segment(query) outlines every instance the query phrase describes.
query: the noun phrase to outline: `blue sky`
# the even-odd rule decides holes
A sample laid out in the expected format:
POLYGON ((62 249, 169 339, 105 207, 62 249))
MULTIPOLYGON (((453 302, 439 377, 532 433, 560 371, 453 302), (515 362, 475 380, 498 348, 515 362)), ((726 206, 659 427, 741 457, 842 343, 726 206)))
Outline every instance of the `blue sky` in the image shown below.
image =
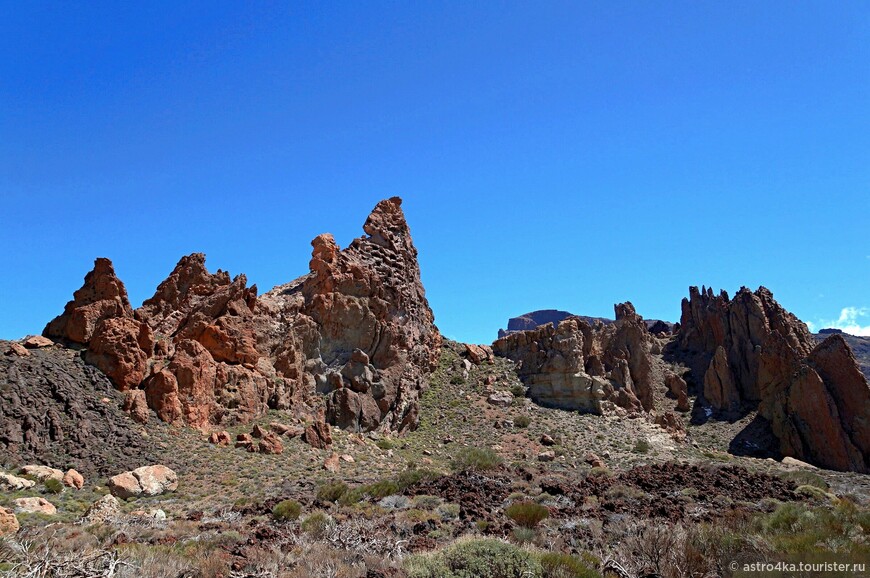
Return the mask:
POLYGON ((111 257, 136 306, 149 296, 183 254, 205 251, 210 268, 242 272, 263 291, 307 272, 312 237, 331 231, 342 246, 358 235, 369 211, 380 199, 400 194, 419 251, 423 280, 440 329, 454 339, 489 343, 508 317, 544 307, 609 317, 613 303, 630 299, 644 317, 676 320, 688 286, 705 284, 735 292, 741 285, 769 287, 784 306, 818 327, 839 325, 870 334, 870 13, 865 2, 532 2, 148 3, 141 5, 1 2, 0 12, 0 338, 38 333, 70 297, 97 256, 111 257))

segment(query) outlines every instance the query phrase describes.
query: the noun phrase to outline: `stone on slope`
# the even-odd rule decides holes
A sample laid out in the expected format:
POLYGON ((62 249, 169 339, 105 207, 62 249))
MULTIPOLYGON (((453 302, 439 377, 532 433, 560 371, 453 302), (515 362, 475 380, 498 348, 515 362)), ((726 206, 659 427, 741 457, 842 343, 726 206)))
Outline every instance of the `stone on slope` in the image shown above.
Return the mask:
POLYGON ((18 491, 33 488, 37 482, 27 479, 4 473, 0 473, 0 489, 7 491, 18 491))
POLYGON ((140 496, 153 496, 176 490, 178 486, 178 480, 177 475, 174 471, 163 465, 155 465, 151 466, 144 466, 115 476, 109 479, 108 486, 112 494, 117 497, 123 499, 140 496))
POLYGON ((82 475, 74 469, 70 469, 63 475, 62 481, 65 486, 79 490, 84 487, 84 479, 82 475))
POLYGON ((38 513, 48 515, 55 515, 57 511, 56 507, 46 499, 41 497, 26 497, 13 500, 13 504, 17 513, 38 513))
POLYGON ((0 537, 14 534, 19 530, 20 526, 14 511, 8 509, 0 506, 0 537))

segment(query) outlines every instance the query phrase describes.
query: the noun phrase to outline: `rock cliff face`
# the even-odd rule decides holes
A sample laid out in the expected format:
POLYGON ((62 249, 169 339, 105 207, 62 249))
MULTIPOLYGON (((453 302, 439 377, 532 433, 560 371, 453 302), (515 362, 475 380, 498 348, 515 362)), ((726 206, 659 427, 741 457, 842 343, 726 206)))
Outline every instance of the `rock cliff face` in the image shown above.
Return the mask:
POLYGON ((497 340, 492 347, 496 354, 519 362, 519 373, 529 387, 529 394, 535 401, 544 405, 596 413, 633 413, 648 412, 653 409, 652 368, 650 336, 643 320, 635 311, 630 302, 615 306, 616 321, 606 325, 599 322, 592 325, 583 319, 575 317, 566 318, 557 325, 547 324, 532 330, 509 334, 497 340))
POLYGON ((161 420, 206 429, 213 425, 248 421, 271 407, 315 415, 319 392, 326 397, 326 417, 331 423, 354 430, 370 430, 380 426, 401 430, 416 426, 418 395, 437 361, 441 340, 421 284, 417 255, 398 197, 380 202, 364 224, 365 233, 342 252, 329 234, 315 238, 309 274, 258 298, 256 286, 248 287, 244 274, 234 278, 220 270, 213 274, 206 269, 204 254, 184 256, 153 296, 133 311, 108 259, 99 259, 61 316, 49 323, 44 335, 88 347, 84 358, 109 376, 117 389, 129 392, 127 405, 138 421, 147 420, 142 400, 161 420))
POLYGON ((870 388, 845 340, 839 335, 832 335, 818 345, 804 324, 775 301, 770 291, 762 286, 754 293, 743 287, 732 300, 725 292, 715 296, 711 290, 691 287, 689 299, 683 299, 678 346, 687 357, 696 381, 703 375, 703 397, 714 410, 726 417, 757 408, 760 414, 769 420, 782 454, 833 469, 867 472, 870 467, 870 388))

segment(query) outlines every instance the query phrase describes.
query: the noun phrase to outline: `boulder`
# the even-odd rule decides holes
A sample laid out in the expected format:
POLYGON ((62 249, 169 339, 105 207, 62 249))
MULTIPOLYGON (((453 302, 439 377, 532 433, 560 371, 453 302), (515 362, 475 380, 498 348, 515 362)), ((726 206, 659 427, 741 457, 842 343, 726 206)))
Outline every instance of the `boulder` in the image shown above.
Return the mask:
POLYGON ((13 500, 13 504, 16 512, 23 513, 38 513, 48 515, 55 515, 57 511, 56 507, 47 500, 41 497, 27 497, 13 500))
POLYGON ((26 465, 20 469, 22 474, 31 476, 42 482, 49 478, 52 478, 62 482, 64 476, 64 472, 58 469, 40 465, 26 465))
POLYGON ((556 442, 553 438, 553 437, 547 434, 542 434, 542 435, 539 441, 542 445, 547 446, 552 446, 556 444, 556 442))
POLYGON ((14 534, 19 530, 20 526, 14 511, 8 509, 0 506, 0 537, 14 534))
POLYGON ((145 391, 140 389, 134 389, 126 392, 122 406, 123 410, 129 413, 131 418, 134 421, 141 424, 147 424, 150 416, 150 411, 148 407, 146 395, 145 391))
POLYGON ((32 488, 37 484, 33 481, 25 478, 21 478, 10 474, 0 473, 0 489, 7 491, 18 491, 32 488))
POLYGON ((593 467, 601 468, 605 468, 606 466, 605 462, 596 454, 592 452, 588 452, 584 457, 584 461, 589 465, 593 467))
POLYGON ((329 424, 324 422, 315 422, 306 426, 303 436, 304 441, 314 448, 321 449, 328 449, 332 444, 332 438, 329 424))
POLYGON ((541 451, 537 456, 538 461, 547 462, 554 461, 556 456, 554 451, 550 450, 541 451))
POLYGON ((66 486, 77 490, 81 490, 84 486, 84 477, 78 472, 74 469, 69 469, 64 475, 62 479, 62 483, 66 486))
POLYGON ((492 348, 485 345, 465 344, 465 356, 469 361, 475 365, 480 365, 483 363, 494 363, 494 354, 492 348))
POLYGON ((513 393, 506 391, 499 391, 489 395, 486 401, 491 405, 498 407, 509 407, 513 404, 514 398, 513 393))
POLYGON ((4 355, 14 355, 20 357, 26 357, 30 356, 30 352, 22 345, 13 341, 9 346, 4 355))
POLYGON ((228 446, 231 442, 231 437, 229 433, 225 431, 219 432, 212 432, 209 437, 209 443, 214 444, 220 446, 228 446))
POLYGON ((141 496, 153 496, 176 490, 178 486, 177 473, 163 465, 154 465, 152 466, 144 466, 131 471, 120 474, 109 479, 108 487, 113 495, 122 499, 141 496))
POLYGON ((284 449, 279 437, 275 433, 269 432, 264 435, 258 445, 258 449, 260 453, 274 455, 283 453, 284 449))
POLYGON ((36 349, 40 348, 53 346, 55 344, 52 340, 42 336, 37 335, 35 336, 30 336, 25 339, 23 343, 24 347, 28 349, 36 349))
POLYGON ((80 522, 86 524, 108 524, 122 516, 121 504, 115 496, 109 494, 102 497, 91 505, 86 511, 80 522))
POLYGON ((325 459, 323 466, 324 469, 332 473, 337 473, 340 469, 340 463, 338 454, 333 453, 325 459))

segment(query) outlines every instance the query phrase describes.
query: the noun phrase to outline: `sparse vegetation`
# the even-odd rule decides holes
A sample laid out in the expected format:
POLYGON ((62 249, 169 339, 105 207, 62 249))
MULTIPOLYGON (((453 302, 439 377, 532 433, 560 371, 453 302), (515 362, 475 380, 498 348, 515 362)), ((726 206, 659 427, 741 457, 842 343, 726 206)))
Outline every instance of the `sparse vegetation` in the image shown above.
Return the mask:
POLYGON ((299 516, 301 512, 301 504, 294 500, 284 500, 275 505, 272 511, 272 514, 276 521, 289 521, 296 520, 299 516))
POLYGON ((543 578, 543 570, 539 561, 531 554, 522 549, 507 543, 491 539, 468 539, 458 541, 445 549, 428 555, 411 556, 404 564, 410 578, 469 578, 473 577, 504 578, 543 578))
POLYGON ((465 470, 480 471, 490 470, 499 466, 504 461, 496 452, 489 448, 466 447, 460 450, 450 465, 454 471, 467 471, 465 470))
POLYGON ((520 414, 513 418, 513 422, 516 427, 521 428, 526 428, 531 424, 531 419, 529 416, 520 414))
POLYGON ((63 483, 59 480, 55 478, 45 478, 44 485, 47 491, 53 494, 59 494, 64 491, 64 487, 63 483))
POLYGON ((549 510, 545 507, 533 501, 522 501, 513 503, 505 509, 506 516, 519 525, 526 528, 534 528, 543 520, 549 517, 549 510))

